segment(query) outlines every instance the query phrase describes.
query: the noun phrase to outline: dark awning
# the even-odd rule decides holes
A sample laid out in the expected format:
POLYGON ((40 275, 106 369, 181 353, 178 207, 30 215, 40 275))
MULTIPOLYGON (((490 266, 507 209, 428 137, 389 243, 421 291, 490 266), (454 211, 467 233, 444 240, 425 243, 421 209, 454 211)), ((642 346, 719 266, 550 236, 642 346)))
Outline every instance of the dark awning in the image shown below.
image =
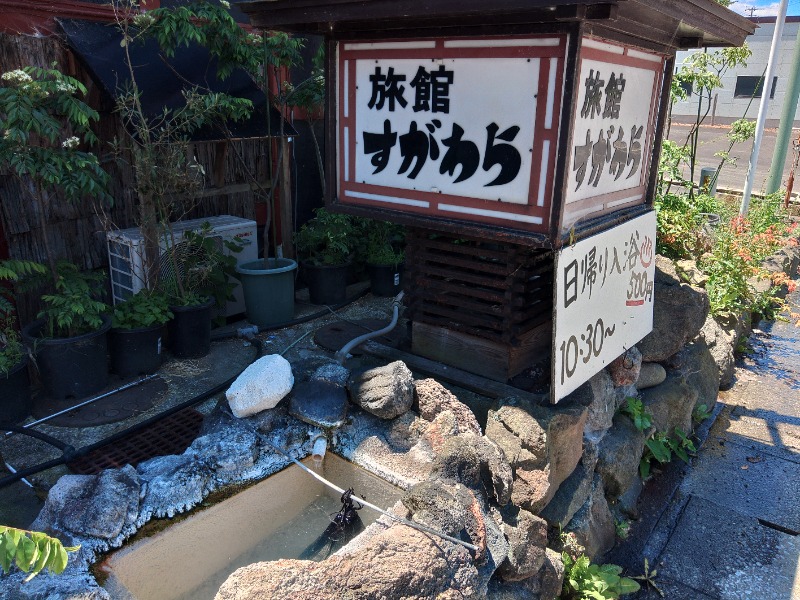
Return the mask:
MULTIPOLYGON (((206 141, 233 138, 262 138, 271 135, 277 137, 280 131, 280 119, 278 111, 271 107, 269 111, 270 124, 268 129, 266 116, 268 104, 267 98, 243 69, 236 69, 225 81, 216 77, 216 61, 205 48, 197 44, 177 49, 173 58, 166 59, 160 54, 158 43, 152 38, 143 43, 133 43, 129 48, 134 66, 134 73, 146 116, 153 117, 162 113, 164 108, 175 109, 186 104, 180 91, 193 86, 251 100, 254 106, 253 115, 246 121, 228 123, 230 137, 217 128, 208 127, 197 131, 191 136, 193 141, 206 141)), ((70 46, 81 59, 95 80, 114 98, 129 86, 130 76, 123 48, 120 44, 122 37, 116 24, 63 19, 59 21, 70 46)), ((284 123, 284 135, 297 135, 289 123, 284 123)))
POLYGON ((754 24, 713 0, 492 0, 429 0, 422 5, 418 0, 232 0, 250 19, 251 25, 260 29, 274 29, 303 34, 319 34, 334 38, 367 37, 389 38, 398 30, 413 30, 421 36, 447 36, 449 31, 486 31, 487 27, 511 27, 577 21, 604 25, 608 29, 664 47, 673 49, 707 46, 740 46, 755 29, 754 24))

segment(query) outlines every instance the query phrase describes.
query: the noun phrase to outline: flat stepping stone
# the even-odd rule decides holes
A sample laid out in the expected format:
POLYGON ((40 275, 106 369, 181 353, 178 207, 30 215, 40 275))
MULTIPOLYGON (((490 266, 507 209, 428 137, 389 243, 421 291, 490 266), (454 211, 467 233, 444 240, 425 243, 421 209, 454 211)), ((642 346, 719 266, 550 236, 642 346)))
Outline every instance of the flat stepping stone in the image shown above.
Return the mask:
POLYGON ((324 380, 310 380, 296 385, 290 396, 289 407, 289 413, 300 420, 315 426, 326 428, 339 427, 346 419, 348 399, 347 392, 343 387, 324 380))

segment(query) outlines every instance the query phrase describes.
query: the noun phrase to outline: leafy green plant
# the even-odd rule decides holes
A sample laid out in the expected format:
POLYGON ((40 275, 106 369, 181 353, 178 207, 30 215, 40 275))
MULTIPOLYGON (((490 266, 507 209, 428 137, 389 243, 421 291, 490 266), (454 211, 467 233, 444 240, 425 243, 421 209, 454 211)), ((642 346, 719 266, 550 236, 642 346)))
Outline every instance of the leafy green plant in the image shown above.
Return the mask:
POLYGON ((657 575, 657 569, 650 569, 649 561, 646 557, 644 560, 644 571, 642 575, 638 576, 633 576, 632 579, 642 581, 646 588, 646 589, 653 588, 662 598, 666 596, 663 591, 659 588, 655 582, 655 579, 657 575))
MULTIPOLYGON (((117 23, 127 71, 127 87, 118 91, 117 110, 128 134, 121 137, 112 147, 120 163, 130 162, 135 174, 135 190, 138 201, 137 219, 144 242, 144 263, 145 283, 150 290, 159 286, 161 248, 158 243, 162 236, 174 237, 172 222, 181 218, 192 206, 205 181, 205 171, 197 161, 191 142, 192 134, 205 127, 213 127, 225 132, 227 123, 247 119, 253 111, 253 101, 188 85, 182 91, 183 101, 156 114, 150 114, 144 107, 142 92, 137 81, 137 47, 154 38, 162 44, 162 54, 172 56, 177 48, 195 43, 205 43, 217 47, 233 44, 226 55, 230 61, 237 59, 234 51, 253 38, 238 26, 224 7, 207 2, 193 3, 189 6, 163 7, 129 19, 131 14, 139 12, 144 3, 137 0, 124 0, 115 5, 117 23), (238 33, 242 38, 233 38, 238 33)), ((216 75, 227 76, 234 67, 233 63, 222 61, 216 75)), ((178 296, 185 301, 182 289, 178 296)))
POLYGON ((640 475, 644 480, 650 476, 651 468, 651 462, 655 460, 663 465, 671 461, 674 455, 688 463, 690 453, 695 453, 697 448, 685 432, 676 427, 672 436, 668 436, 662 432, 657 432, 645 441, 645 449, 640 462, 640 475))
MULTIPOLYGON (((714 90, 722 87, 722 77, 729 70, 738 66, 746 66, 747 60, 752 53, 746 44, 740 47, 719 49, 711 52, 704 50, 689 54, 676 72, 671 85, 671 102, 688 98, 687 90, 691 89, 693 94, 697 99, 697 110, 695 119, 680 152, 668 152, 664 159, 673 163, 673 169, 677 171, 679 163, 684 162, 689 166, 688 188, 690 197, 694 195, 693 182, 697 161, 697 151, 699 140, 700 127, 711 110, 714 90)), ((665 188, 660 184, 661 191, 669 192, 669 183, 665 188)), ((659 181, 665 182, 662 176, 659 181)))
POLYGON ((704 402, 695 406, 692 415, 692 419, 695 424, 701 423, 710 417, 712 413, 704 402))
POLYGON ((633 593, 640 589, 640 585, 631 578, 621 576, 622 567, 611 564, 605 564, 601 565, 593 564, 587 556, 583 555, 574 560, 568 555, 563 557, 565 568, 564 586, 561 597, 567 599, 580 599, 603 600, 616 599, 623 595, 633 593))
POLYGON ((155 290, 151 291, 143 289, 123 302, 118 304, 114 308, 112 316, 112 327, 119 329, 137 329, 165 323, 174 316, 169 307, 169 299, 165 294, 155 290))
POLYGON ((638 591, 640 587, 637 582, 629 578, 621 576, 622 568, 616 565, 608 564, 599 565, 591 563, 590 559, 584 554, 585 548, 578 542, 574 532, 560 532, 556 546, 560 550, 565 569, 565 574, 560 598, 567 600, 608 600, 618 598, 623 595, 638 591))
POLYGON ((627 539, 630 534, 631 523, 628 519, 622 519, 615 522, 615 530, 616 536, 622 540, 627 539))
POLYGON ((626 403, 621 407, 620 412, 630 417, 637 429, 642 432, 647 431, 652 425, 652 416, 645 408, 641 399, 633 397, 626 397, 626 403))
POLYGON ((49 536, 43 533, 19 529, 0 525, 0 569, 8 574, 14 566, 29 574, 25 581, 29 581, 45 569, 55 574, 61 574, 67 566, 68 558, 68 553, 77 551, 81 546, 64 547, 60 540, 49 536))
MULTIPOLYGON (((9 371, 18 364, 27 352, 21 341, 17 326, 17 315, 10 287, 3 285, 0 288, 0 375, 8 376, 9 371)), ((44 265, 32 261, 10 260, 2 260, 0 264, 0 281, 9 281, 16 282, 23 278, 42 275, 47 273, 47 269, 44 265)))
MULTIPOLYGON (((91 128, 100 115, 79 98, 88 92, 83 84, 55 69, 45 69, 28 66, 7 72, 0 75, 0 131, 5 132, 0 138, 0 164, 21 181, 21 188, 41 209, 36 211, 41 229, 47 229, 45 208, 59 190, 68 201, 78 201, 88 196, 111 200, 106 190, 108 176, 100 166, 96 155, 86 149, 98 141, 91 128)), ((47 236, 42 237, 53 283, 58 277, 56 256, 49 243, 47 236)))
POLYGON ((200 304, 213 297, 216 306, 220 308, 231 298, 236 284, 231 281, 235 274, 236 261, 234 254, 240 252, 243 246, 235 241, 227 240, 213 234, 209 223, 204 223, 200 231, 186 231, 182 240, 173 239, 168 251, 164 253, 159 280, 159 290, 167 296, 169 303, 175 306, 190 306, 200 304))
POLYGON ((360 242, 357 249, 359 255, 363 255, 363 259, 366 263, 376 265, 390 265, 395 267, 405 260, 403 248, 405 237, 405 228, 401 225, 385 221, 366 218, 355 220, 358 233, 357 238, 360 242))
POLYGON ((76 265, 65 261, 59 261, 56 266, 57 278, 54 292, 42 295, 41 299, 44 306, 37 316, 46 320, 43 330, 48 337, 65 338, 78 336, 99 329, 103 323, 103 316, 109 312, 109 306, 97 298, 98 290, 105 281, 105 274, 101 272, 81 272, 76 265))
POLYGON ((351 259, 355 246, 355 237, 356 231, 351 217, 344 214, 331 213, 324 208, 320 208, 315 211, 315 217, 302 226, 295 238, 298 255, 304 260, 316 266, 345 264, 351 259))

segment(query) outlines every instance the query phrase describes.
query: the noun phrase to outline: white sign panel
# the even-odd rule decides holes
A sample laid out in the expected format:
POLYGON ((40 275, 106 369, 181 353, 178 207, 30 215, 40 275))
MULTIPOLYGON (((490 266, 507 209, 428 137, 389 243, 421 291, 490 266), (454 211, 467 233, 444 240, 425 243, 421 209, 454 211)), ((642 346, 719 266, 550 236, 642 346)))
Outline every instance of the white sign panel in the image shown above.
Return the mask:
POLYGON ((655 120, 664 60, 662 56, 585 37, 582 42, 581 57, 576 85, 577 91, 572 137, 568 153, 567 187, 562 232, 570 228, 582 219, 628 206, 644 203, 645 186, 649 168, 655 120))
POLYGON ((539 74, 539 60, 513 59, 453 58, 434 62, 416 59, 364 60, 356 63, 356 106, 360 108, 356 116, 356 139, 362 151, 356 153, 356 182, 425 191, 520 204, 527 204, 539 74), (398 145, 385 153, 387 139, 397 139, 398 145), (428 87, 420 100, 419 87, 423 79, 428 87))
POLYGON ((651 331, 653 323, 653 286, 655 271, 655 248, 656 220, 655 211, 644 215, 557 251, 555 266, 555 296, 552 400, 556 402, 572 392, 651 331))
POLYGON ((526 231, 548 232, 559 131, 566 37, 562 35, 518 37, 399 40, 367 42, 342 42, 337 49, 338 108, 337 113, 337 199, 344 203, 427 216, 514 227, 526 231))

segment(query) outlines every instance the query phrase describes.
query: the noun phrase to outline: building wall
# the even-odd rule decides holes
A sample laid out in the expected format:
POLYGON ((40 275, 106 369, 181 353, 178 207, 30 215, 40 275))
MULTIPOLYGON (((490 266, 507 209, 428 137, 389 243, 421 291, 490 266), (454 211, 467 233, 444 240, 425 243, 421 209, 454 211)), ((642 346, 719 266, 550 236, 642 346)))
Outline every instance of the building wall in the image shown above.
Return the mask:
MULTIPOLYGON (((713 113, 714 123, 728 123, 740 118, 757 119, 760 99, 755 97, 751 103, 749 97, 734 97, 736 82, 738 76, 751 76, 760 77, 766 68, 775 27, 775 17, 758 17, 753 19, 759 26, 754 35, 748 38, 747 43, 753 54, 747 61, 747 66, 729 70, 722 78, 723 87, 714 92, 717 98, 716 107, 713 113)), ((780 118, 787 89, 790 73, 793 67, 792 62, 800 28, 800 16, 788 17, 784 26, 775 75, 777 79, 775 94, 770 100, 768 107, 767 126, 776 126, 780 118)), ((675 103, 672 110, 673 119, 680 121, 687 120, 694 121, 697 113, 698 96, 693 94, 688 100, 675 103)), ((690 54, 703 50, 679 51, 676 58, 676 71, 690 54)), ((800 126, 800 103, 795 112, 795 127, 800 126)), ((711 122, 712 115, 710 112, 706 124, 711 122)), ((763 86, 768 90, 771 84, 763 86)))

